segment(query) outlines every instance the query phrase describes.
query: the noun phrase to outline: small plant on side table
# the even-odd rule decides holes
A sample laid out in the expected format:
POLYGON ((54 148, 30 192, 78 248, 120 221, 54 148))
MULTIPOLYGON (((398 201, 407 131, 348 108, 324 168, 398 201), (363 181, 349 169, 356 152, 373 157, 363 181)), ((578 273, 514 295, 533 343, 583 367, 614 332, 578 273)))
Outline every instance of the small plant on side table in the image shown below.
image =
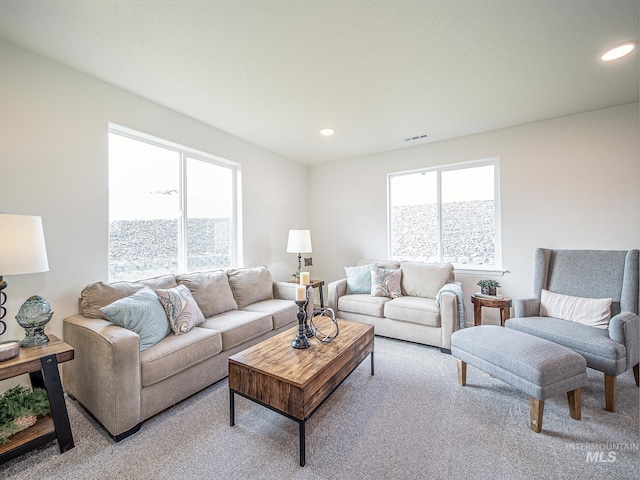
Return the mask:
POLYGON ((477 283, 481 288, 481 293, 485 295, 496 295, 496 288, 500 287, 500 285, 497 281, 493 280, 481 280, 477 283))
POLYGON ((24 386, 18 385, 6 391, 0 398, 0 444, 6 444, 10 436, 34 424, 37 418, 50 413, 50 406, 46 390, 40 388, 30 389, 24 386))

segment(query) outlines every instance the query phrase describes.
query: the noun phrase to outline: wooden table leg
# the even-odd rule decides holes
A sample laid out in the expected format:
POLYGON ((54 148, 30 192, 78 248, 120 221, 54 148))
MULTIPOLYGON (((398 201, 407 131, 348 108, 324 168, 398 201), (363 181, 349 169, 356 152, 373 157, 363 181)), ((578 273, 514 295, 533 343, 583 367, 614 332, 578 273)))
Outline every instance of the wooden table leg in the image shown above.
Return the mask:
POLYGON ((506 322, 510 317, 510 308, 507 304, 506 306, 500 307, 501 319, 501 324, 504 328, 506 322))
POLYGON ((474 302, 474 326, 478 326, 481 325, 482 313, 482 307, 478 302, 474 302))

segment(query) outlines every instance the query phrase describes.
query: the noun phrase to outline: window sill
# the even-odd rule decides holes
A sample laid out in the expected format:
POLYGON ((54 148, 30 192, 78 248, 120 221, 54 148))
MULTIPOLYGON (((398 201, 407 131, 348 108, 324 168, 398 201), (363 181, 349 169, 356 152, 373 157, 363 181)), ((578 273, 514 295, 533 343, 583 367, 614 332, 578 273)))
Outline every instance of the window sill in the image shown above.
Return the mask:
POLYGON ((510 273, 508 270, 501 268, 493 266, 488 266, 480 265, 476 266, 472 265, 454 265, 454 270, 455 274, 472 275, 483 275, 504 276, 505 273, 510 273))

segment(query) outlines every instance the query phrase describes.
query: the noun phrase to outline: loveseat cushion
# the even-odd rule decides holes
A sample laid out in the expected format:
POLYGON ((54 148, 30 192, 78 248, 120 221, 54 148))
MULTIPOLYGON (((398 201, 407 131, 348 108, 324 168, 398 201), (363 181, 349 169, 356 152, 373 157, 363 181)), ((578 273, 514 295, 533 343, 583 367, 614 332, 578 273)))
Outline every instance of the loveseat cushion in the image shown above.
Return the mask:
POLYGON ((222 334, 222 348, 224 352, 246 341, 260 336, 272 330, 272 322, 271 315, 258 312, 254 312, 243 310, 229 311, 208 319, 197 328, 206 328, 218 331, 222 334))
POLYGON ((238 307, 231 290, 226 272, 223 270, 208 271, 210 272, 193 273, 176 275, 176 283, 185 285, 191 292, 195 300, 202 312, 205 318, 214 316, 228 311, 237 309, 238 307))
POLYGON ((142 387, 147 387, 179 373, 218 354, 222 351, 222 337, 219 331, 196 327, 182 335, 169 335, 161 341, 140 354, 141 379, 142 387))
POLYGON ((338 310, 345 312, 380 317, 384 317, 384 305, 392 299, 385 297, 373 297, 369 294, 348 294, 338 298, 338 310))
POLYGON ((230 286, 239 309, 241 309, 253 303, 264 300, 273 299, 273 282, 271 274, 266 266, 258 266, 254 267, 227 270, 227 274, 230 286))
POLYGON ((435 299, 440 288, 446 284, 454 282, 455 278, 453 267, 451 264, 434 264, 414 262, 401 262, 402 276, 402 294, 408 296, 435 299))
POLYGON ((291 322, 296 318, 298 307, 293 301, 280 299, 271 299, 250 304, 242 310, 266 314, 271 316, 273 329, 277 329, 291 322))
POLYGON ((80 313, 86 317, 106 319, 105 315, 99 309, 114 302, 129 296, 146 286, 150 287, 154 291, 158 289, 169 289, 177 286, 174 275, 169 274, 135 282, 130 282, 122 281, 109 284, 101 282, 98 282, 88 285, 82 290, 80 302, 80 313))
POLYGON ((390 319, 434 327, 441 327, 441 322, 440 311, 434 299, 415 297, 399 297, 384 304, 384 316, 390 319))

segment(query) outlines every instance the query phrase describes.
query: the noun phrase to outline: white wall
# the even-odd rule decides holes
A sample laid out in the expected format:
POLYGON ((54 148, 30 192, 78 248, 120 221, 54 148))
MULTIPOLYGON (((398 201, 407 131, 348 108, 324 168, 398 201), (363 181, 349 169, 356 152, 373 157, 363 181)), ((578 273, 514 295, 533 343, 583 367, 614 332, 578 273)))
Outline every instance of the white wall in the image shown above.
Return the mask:
MULTIPOLYGON (((42 215, 50 263, 48 273, 8 277, 7 322, 10 330, 1 339, 21 338, 24 332, 13 320, 21 303, 33 293, 47 298, 56 313, 47 331, 62 336, 62 318, 76 312, 78 295, 85 284, 107 279, 107 125, 111 122, 242 163, 243 195, 244 265, 268 264, 275 278, 284 281, 296 267, 296 255, 285 253, 288 229, 312 228, 314 277, 331 281, 343 276, 343 267, 360 258, 386 258, 386 173, 492 157, 501 158, 501 189, 503 261, 511 273, 501 278, 502 292, 516 298, 530 295, 533 251, 534 247, 623 249, 640 247, 640 177, 638 104, 634 104, 395 151, 307 168, 127 92, 0 41, 0 209, 6 213, 42 215), (307 198, 296 194, 299 188, 310 193, 307 198)), ((477 277, 461 277, 467 295, 476 290, 477 277)))
MULTIPOLYGON (((621 249, 640 248, 640 200, 639 107, 638 103, 531 124, 312 167, 310 175, 310 196, 317 200, 310 203, 311 230, 314 247, 314 276, 329 281, 344 277, 343 267, 360 258, 387 258, 387 240, 386 173, 495 157, 500 157, 503 264, 511 272, 497 279, 502 285, 501 293, 516 298, 530 297, 532 290, 533 252, 536 247, 576 249, 621 249)), ((468 323, 473 319, 469 295, 479 289, 474 283, 485 277, 458 275, 465 291, 468 323)), ((497 320, 497 311, 490 309, 487 318, 497 320)))
POLYGON ((0 41, 0 209, 2 213, 42 215, 50 267, 47 273, 7 277, 7 332, 0 339, 24 338, 24 331, 16 324, 15 317, 21 304, 32 294, 41 295, 50 302, 55 314, 46 331, 62 337, 62 318, 77 312, 77 300, 82 289, 88 283, 108 280, 108 200, 107 127, 111 122, 237 162, 242 165, 244 265, 267 264, 276 280, 287 280, 297 264, 297 256, 285 253, 288 230, 292 228, 308 228, 306 198, 294 194, 298 185, 306 191, 309 170, 303 166, 86 75, 0 41))

